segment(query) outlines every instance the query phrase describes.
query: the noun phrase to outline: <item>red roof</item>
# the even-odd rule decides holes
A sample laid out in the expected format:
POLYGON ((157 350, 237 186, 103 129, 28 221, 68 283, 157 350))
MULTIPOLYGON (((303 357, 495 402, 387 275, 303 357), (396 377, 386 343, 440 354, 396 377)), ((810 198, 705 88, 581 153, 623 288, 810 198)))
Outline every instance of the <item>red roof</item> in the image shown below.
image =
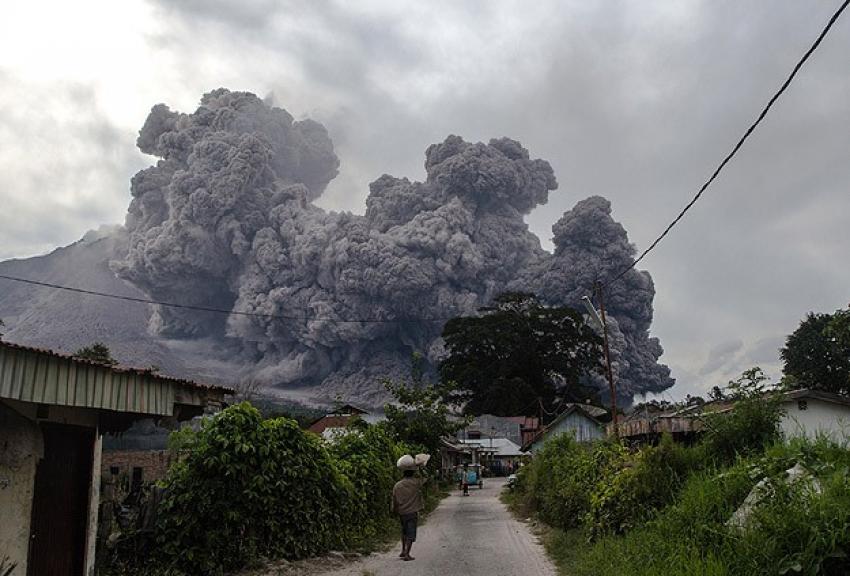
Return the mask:
POLYGON ((353 416, 345 416, 327 415, 319 419, 308 427, 309 431, 320 435, 328 428, 343 428, 347 426, 350 421, 355 417, 353 416))

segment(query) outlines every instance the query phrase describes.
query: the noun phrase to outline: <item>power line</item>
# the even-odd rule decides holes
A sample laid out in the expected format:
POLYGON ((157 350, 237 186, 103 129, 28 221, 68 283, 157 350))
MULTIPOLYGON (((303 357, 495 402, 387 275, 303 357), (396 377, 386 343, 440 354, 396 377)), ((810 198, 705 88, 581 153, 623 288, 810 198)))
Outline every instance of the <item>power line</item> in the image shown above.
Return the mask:
POLYGON ((818 47, 824 38, 850 2, 850 0, 845 0, 830 19, 816 40, 794 67, 792 71, 780 88, 771 98, 757 118, 750 126, 739 140, 732 150, 722 161, 709 178, 702 186, 693 198, 676 217, 640 256, 610 280, 604 283, 606 287, 617 281, 633 268, 650 252, 660 243, 671 230, 683 217, 688 210, 697 202, 704 192, 717 177, 727 164, 736 154, 755 129, 766 116, 773 105, 788 87, 801 68, 818 47))
POLYGON ((326 321, 340 323, 396 323, 443 322, 451 319, 454 317, 413 317, 394 319, 366 318, 348 319, 340 319, 328 317, 294 316, 222 309, 210 307, 159 301, 155 300, 114 294, 34 280, 0 274, 0 279, 2 279, 59 290, 138 303, 213 313, 281 320, 300 321, 326 321))

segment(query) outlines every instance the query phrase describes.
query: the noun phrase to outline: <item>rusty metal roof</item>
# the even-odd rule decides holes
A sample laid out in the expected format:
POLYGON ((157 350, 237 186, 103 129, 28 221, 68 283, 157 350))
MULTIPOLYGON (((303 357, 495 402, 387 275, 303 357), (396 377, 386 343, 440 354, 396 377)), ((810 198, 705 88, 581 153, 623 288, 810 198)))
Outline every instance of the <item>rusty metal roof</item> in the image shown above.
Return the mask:
POLYGON ((51 351, 0 341, 0 397, 20 401, 168 416, 174 415, 174 404, 202 406, 212 397, 219 400, 232 391, 226 387, 205 385, 190 381, 160 375, 148 370, 111 366, 51 351))

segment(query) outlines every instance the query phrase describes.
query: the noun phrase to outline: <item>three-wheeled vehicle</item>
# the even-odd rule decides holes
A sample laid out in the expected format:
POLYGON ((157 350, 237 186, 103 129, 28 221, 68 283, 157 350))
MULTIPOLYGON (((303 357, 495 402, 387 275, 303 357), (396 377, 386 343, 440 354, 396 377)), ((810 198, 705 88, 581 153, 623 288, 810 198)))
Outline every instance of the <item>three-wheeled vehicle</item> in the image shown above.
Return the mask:
POLYGON ((458 483, 458 488, 462 490, 465 496, 468 494, 468 487, 472 485, 477 485, 479 489, 483 489, 482 466, 479 464, 465 464, 456 466, 456 479, 458 483))

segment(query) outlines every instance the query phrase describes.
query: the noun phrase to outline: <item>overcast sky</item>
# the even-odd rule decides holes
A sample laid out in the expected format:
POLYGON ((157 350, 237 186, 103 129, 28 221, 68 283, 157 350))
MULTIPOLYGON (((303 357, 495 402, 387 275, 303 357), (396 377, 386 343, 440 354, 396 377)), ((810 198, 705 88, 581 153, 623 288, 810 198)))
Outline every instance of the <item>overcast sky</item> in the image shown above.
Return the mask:
MULTIPOLYGON (((453 133, 474 141, 507 135, 553 165, 561 187, 527 221, 549 248, 552 224, 579 199, 598 194, 612 199, 615 218, 622 222, 639 249, 644 249, 690 198, 770 97, 837 7, 839 0, 612 2, 460 2, 217 0, 72 2, 27 0, 6 5, 0 24, 0 259, 40 254, 78 239, 86 230, 124 220, 132 174, 153 161, 136 150, 135 137, 152 105, 162 101, 178 111, 193 111, 202 93, 221 86, 270 96, 297 118, 311 117, 327 125, 342 162, 340 174, 319 202, 325 208, 363 212, 369 183, 383 173, 422 179, 425 147, 453 133)), ((850 299, 850 16, 846 13, 772 113, 716 183, 661 246, 641 264, 656 281, 654 334, 660 338, 678 385, 669 392, 674 397, 707 389, 758 363, 775 377, 779 376, 778 347, 809 310, 832 312, 850 299)))

